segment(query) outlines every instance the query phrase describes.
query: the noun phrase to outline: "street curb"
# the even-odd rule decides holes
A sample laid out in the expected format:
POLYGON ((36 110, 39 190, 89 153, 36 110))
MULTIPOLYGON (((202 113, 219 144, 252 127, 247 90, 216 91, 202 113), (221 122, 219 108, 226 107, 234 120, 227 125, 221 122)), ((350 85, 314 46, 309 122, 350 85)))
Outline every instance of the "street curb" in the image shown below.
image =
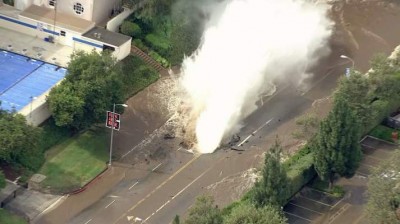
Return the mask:
POLYGON ((62 194, 65 195, 75 195, 80 193, 86 190, 90 185, 94 184, 97 180, 101 179, 101 177, 109 168, 109 166, 106 167, 106 168, 97 175, 91 180, 83 186, 80 188, 67 193, 62 194))
POLYGON ((376 140, 387 143, 388 144, 398 146, 400 145, 393 142, 391 142, 381 139, 368 135, 367 135, 361 140, 363 140, 368 137, 373 139, 376 140))

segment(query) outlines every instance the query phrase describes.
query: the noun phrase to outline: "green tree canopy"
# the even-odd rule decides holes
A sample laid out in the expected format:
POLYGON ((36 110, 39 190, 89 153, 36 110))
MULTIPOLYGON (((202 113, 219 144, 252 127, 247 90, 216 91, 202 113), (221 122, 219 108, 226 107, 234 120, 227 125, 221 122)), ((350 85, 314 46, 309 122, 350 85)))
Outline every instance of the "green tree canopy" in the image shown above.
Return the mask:
POLYGON ((24 116, 20 114, 8 113, 4 111, 0 113, 0 160, 9 163, 18 163, 30 169, 37 169, 42 163, 44 158, 43 157, 38 146, 40 137, 40 129, 32 126, 28 125, 24 116))
POLYGON ((105 112, 110 109, 113 103, 123 101, 122 82, 122 71, 119 65, 109 52, 104 51, 100 54, 94 51, 87 53, 80 51, 73 54, 70 61, 66 78, 62 81, 60 85, 52 89, 48 97, 49 108, 53 115, 56 125, 68 127, 77 130, 83 129, 88 127, 93 123, 101 121, 105 119, 105 112))
POLYGON ((286 171, 280 162, 281 158, 281 154, 282 148, 278 139, 277 138, 274 144, 266 154, 265 156, 264 167, 262 171, 262 177, 261 181, 257 182, 250 197, 250 201, 258 207, 262 207, 268 205, 279 207, 285 205, 288 192, 288 181, 286 171))
POLYGON ((396 216, 396 211, 400 210, 400 151, 398 148, 393 154, 389 160, 379 165, 372 173, 369 177, 368 184, 368 199, 366 208, 365 212, 371 224, 380 223, 400 223, 400 216, 396 216))
POLYGON ((337 174, 344 176, 352 175, 358 166, 361 156, 361 152, 359 143, 360 137, 360 130, 357 118, 352 111, 347 100, 342 97, 336 97, 334 101, 334 105, 332 110, 324 121, 321 122, 318 134, 312 148, 314 149, 314 165, 317 172, 322 180, 329 180, 332 185, 334 175, 337 174))
POLYGON ((352 71, 350 76, 346 78, 341 78, 338 88, 335 93, 335 98, 343 98, 347 100, 348 104, 356 117, 357 117, 362 130, 363 131, 369 127, 371 118, 371 97, 371 87, 370 82, 366 76, 356 71, 352 71))
POLYGON ((224 220, 224 224, 267 224, 265 223, 272 224, 283 224, 287 223, 287 221, 283 214, 278 210, 276 208, 269 205, 261 208, 257 208, 249 203, 240 203, 239 205, 233 208, 231 212, 224 220))
POLYGON ((195 204, 189 210, 189 214, 187 218, 184 223, 187 224, 222 224, 222 217, 220 209, 214 205, 214 199, 210 196, 201 196, 196 199, 196 200, 195 204))

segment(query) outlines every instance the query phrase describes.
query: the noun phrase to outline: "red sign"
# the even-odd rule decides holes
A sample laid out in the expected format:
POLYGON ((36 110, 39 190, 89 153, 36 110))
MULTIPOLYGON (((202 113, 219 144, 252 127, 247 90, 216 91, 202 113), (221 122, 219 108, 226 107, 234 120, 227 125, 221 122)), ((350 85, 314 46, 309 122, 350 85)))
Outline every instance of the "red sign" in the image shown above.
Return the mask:
POLYGON ((113 125, 113 121, 114 123, 114 130, 119 130, 120 128, 120 114, 111 112, 109 111, 107 111, 107 114, 106 127, 111 128, 113 125), (113 120, 114 118, 114 122, 113 120))

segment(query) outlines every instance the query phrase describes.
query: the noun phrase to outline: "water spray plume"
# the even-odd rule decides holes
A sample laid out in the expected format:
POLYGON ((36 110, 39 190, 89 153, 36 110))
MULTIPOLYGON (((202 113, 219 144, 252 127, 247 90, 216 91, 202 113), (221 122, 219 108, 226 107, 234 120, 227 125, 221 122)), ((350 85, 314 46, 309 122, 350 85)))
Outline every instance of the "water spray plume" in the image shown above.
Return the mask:
POLYGON ((238 131, 239 124, 254 108, 259 95, 268 91, 273 87, 272 83, 274 79, 284 77, 291 80, 301 80, 304 76, 306 67, 315 63, 319 56, 315 54, 326 48, 327 42, 331 34, 332 23, 327 17, 328 5, 318 4, 297 0, 231 0, 221 3, 224 7, 215 7, 219 10, 212 12, 204 33, 199 49, 191 56, 185 59, 182 65, 182 78, 181 83, 188 93, 191 110, 190 115, 195 126, 193 129, 198 151, 202 153, 211 153, 220 145, 223 140, 238 131))

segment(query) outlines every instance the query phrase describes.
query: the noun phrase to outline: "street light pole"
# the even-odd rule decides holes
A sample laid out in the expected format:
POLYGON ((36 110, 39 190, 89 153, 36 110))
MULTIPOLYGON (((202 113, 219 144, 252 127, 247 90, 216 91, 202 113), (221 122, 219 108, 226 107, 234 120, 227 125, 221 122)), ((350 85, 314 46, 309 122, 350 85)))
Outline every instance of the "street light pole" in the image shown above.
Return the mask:
POLYGON ((113 106, 112 121, 111 134, 110 147, 109 164, 107 165, 111 166, 112 164, 112 159, 113 139, 114 126, 115 114, 115 105, 116 105, 114 102, 113 106))
POLYGON ((109 164, 107 165, 111 166, 112 164, 112 158, 113 142, 113 136, 115 121, 115 107, 117 106, 121 106, 126 107, 129 105, 123 104, 115 104, 114 102, 113 106, 112 117, 113 115, 112 120, 111 135, 109 155, 109 164))
POLYGON ((352 63, 352 69, 354 69, 355 63, 355 61, 351 58, 345 55, 340 55, 340 58, 347 59, 351 61, 352 63))

